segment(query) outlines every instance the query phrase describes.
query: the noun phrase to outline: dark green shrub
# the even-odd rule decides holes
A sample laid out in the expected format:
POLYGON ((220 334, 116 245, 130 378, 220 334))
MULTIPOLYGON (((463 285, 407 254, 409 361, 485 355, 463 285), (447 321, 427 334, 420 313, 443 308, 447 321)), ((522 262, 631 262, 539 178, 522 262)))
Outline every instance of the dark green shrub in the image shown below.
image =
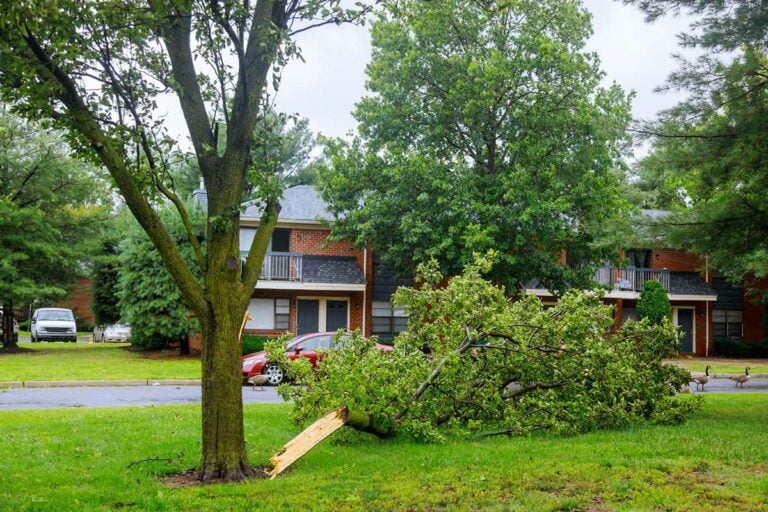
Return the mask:
POLYGON ((79 332, 89 332, 93 331, 94 327, 94 324, 89 322, 81 322, 77 324, 77 328, 79 332))
POLYGON ((751 343, 736 339, 728 338, 722 338, 718 337, 713 339, 714 356, 721 357, 746 358, 761 358, 768 357, 768 344, 764 341, 751 343))
POLYGON ((30 329, 30 320, 24 320, 26 321, 19 322, 19 330, 24 331, 29 331, 30 329))
POLYGON ((665 319, 672 319, 672 308, 666 292, 661 284, 657 281, 652 281, 646 281, 637 304, 637 313, 640 320, 647 318, 652 324, 659 324, 665 319))
POLYGON ((120 266, 117 243, 113 240, 105 240, 101 245, 99 252, 94 258, 90 274, 93 300, 90 306, 97 324, 102 325, 117 323, 120 318, 120 311, 118 282, 120 266))
POLYGON ((270 339, 269 337, 252 335, 243 335, 242 340, 242 354, 245 355, 256 352, 262 351, 265 343, 270 339))

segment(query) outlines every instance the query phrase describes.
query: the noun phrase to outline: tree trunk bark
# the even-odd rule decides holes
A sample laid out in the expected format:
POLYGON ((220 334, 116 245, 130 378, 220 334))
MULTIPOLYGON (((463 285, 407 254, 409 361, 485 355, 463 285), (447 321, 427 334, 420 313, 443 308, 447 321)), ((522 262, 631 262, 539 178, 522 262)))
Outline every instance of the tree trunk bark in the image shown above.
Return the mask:
POLYGON ((13 321, 14 317, 13 312, 13 305, 12 301, 4 301, 3 306, 2 326, 3 330, 2 344, 6 351, 11 351, 18 348, 16 340, 14 337, 13 321))
POLYGON ((200 320, 203 340, 202 361, 202 463, 199 478, 205 482, 214 479, 239 480, 255 474, 247 459, 244 435, 242 393, 242 354, 239 335, 247 303, 241 278, 241 262, 239 248, 239 218, 231 213, 230 204, 238 204, 240 194, 231 192, 235 187, 229 187, 217 194, 216 185, 210 187, 208 209, 209 219, 217 218, 224 222, 217 224, 209 220, 207 239, 207 271, 205 277, 206 300, 208 307, 208 315, 200 320))
MULTIPOLYGON (((202 390, 202 462, 200 476, 201 481, 209 481, 215 479, 240 480, 254 474, 249 464, 245 447, 242 396, 241 352, 237 337, 241 319, 231 315, 220 315, 212 322, 204 322, 203 333, 202 365, 203 369, 202 390)), ((239 309, 236 305, 232 305, 232 309, 239 309)))

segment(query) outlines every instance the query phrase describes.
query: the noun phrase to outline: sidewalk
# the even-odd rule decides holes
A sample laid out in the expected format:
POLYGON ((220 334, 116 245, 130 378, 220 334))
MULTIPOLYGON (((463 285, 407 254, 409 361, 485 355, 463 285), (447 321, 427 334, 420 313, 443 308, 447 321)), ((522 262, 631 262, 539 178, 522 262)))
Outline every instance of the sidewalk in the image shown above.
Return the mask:
POLYGON ((0 381, 0 389, 23 388, 55 388, 78 387, 129 387, 152 386, 201 386, 201 380, 197 379, 165 379, 159 380, 145 379, 133 380, 100 380, 78 381, 67 380, 61 381, 8 381, 4 382, 0 381))

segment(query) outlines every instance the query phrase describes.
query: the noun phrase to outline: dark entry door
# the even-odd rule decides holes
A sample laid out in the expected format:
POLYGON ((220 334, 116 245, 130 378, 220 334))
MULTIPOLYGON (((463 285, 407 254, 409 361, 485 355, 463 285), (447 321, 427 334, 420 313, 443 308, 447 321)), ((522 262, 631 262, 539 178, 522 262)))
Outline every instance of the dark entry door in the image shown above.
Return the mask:
POLYGON ((331 301, 327 301, 326 320, 326 331, 335 331, 341 328, 347 329, 347 315, 348 301, 331 301))
POLYGON ((677 314, 677 323, 682 332, 682 337, 680 343, 680 353, 689 353, 693 352, 693 334, 694 310, 690 309, 678 309, 677 314))
POLYGON ((304 334, 317 332, 319 328, 319 300, 297 300, 297 334, 304 334))

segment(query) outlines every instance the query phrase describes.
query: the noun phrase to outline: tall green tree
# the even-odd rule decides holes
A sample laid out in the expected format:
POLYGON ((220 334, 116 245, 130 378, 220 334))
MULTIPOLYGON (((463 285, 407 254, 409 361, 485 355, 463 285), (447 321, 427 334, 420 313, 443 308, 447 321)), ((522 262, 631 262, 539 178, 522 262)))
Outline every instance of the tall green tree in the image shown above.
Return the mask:
POLYGON ((80 264, 101 228, 105 212, 97 205, 106 202, 105 183, 100 180, 90 166, 73 159, 67 146, 61 135, 36 123, 27 122, 3 109, 0 113, 0 303, 3 307, 3 344, 7 350, 16 346, 11 336, 14 305, 36 301, 42 303, 62 298, 80 271, 80 264))
MULTIPOLYGON (((182 342, 183 346, 190 334, 199 327, 185 305, 180 291, 157 251, 153 250, 152 241, 135 221, 129 223, 119 244, 118 273, 116 288, 120 318, 131 325, 131 343, 146 349, 165 348, 171 342, 182 342)), ((158 212, 181 251, 183 256, 194 270, 194 252, 184 227, 169 204, 158 212)), ((204 250, 205 222, 202 208, 187 206, 197 238, 204 250)))
POLYGON ((246 455, 242 413, 239 332, 279 211, 280 182, 252 159, 253 137, 259 115, 264 112, 266 83, 278 86, 283 65, 299 52, 292 36, 319 26, 357 21, 371 8, 359 3, 347 9, 337 0, 134 0, 114 1, 92 0, 29 1, 6 4, 0 22, 0 95, 26 116, 46 119, 67 131, 73 145, 82 156, 105 166, 129 209, 148 235, 202 327, 203 346, 201 478, 235 480, 253 474, 246 455), (187 148, 177 144, 188 139, 207 189, 207 252, 197 243, 189 216, 169 177, 171 163, 187 148), (162 197, 175 205, 195 254, 195 271, 187 264, 180 249, 153 207, 162 197), (242 266, 239 243, 239 213, 242 200, 259 199, 263 205, 262 220, 242 266), (168 93, 176 96, 189 138, 169 132, 169 116, 157 108, 160 97, 168 93), (195 276, 197 270, 203 275, 202 284, 195 276), (255 184, 245 195, 246 183, 255 184))
POLYGON ((748 276, 768 277, 768 162, 765 149, 768 145, 768 6, 765 2, 737 1, 708 2, 700 0, 667 1, 663 0, 644 0, 635 2, 653 20, 669 12, 684 11, 694 16, 694 23, 680 39, 683 46, 703 49, 703 55, 692 61, 681 59, 679 69, 672 73, 661 90, 676 90, 688 92, 688 99, 663 112, 656 121, 639 124, 636 131, 651 139, 652 151, 640 164, 644 170, 640 186, 659 188, 668 197, 660 203, 678 212, 660 226, 672 243, 709 256, 713 265, 737 282, 748 276))
POLYGON ((609 253, 594 243, 608 217, 622 208, 618 177, 626 126, 629 121, 629 99, 618 86, 602 87, 598 57, 583 48, 591 32, 590 15, 578 1, 553 0, 520 2, 449 0, 431 2, 411 0, 387 5, 372 26, 373 58, 367 69, 369 95, 358 103, 355 112, 360 134, 352 142, 331 141, 326 151, 331 164, 319 177, 320 186, 335 216, 334 235, 364 244, 370 239, 392 267, 405 271, 434 256, 446 273, 457 273, 476 254, 495 248, 500 255, 489 274, 512 290, 533 277, 552 290, 591 282, 590 264, 604 259, 609 253), (564 248, 573 258, 574 265, 559 264, 564 248))

